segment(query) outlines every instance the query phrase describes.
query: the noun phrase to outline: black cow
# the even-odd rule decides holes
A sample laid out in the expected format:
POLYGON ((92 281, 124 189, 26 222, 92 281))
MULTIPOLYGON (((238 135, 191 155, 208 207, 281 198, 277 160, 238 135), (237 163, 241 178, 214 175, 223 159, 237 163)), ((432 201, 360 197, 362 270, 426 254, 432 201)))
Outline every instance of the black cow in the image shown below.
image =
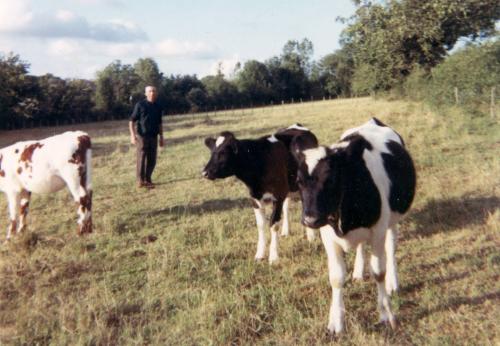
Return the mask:
POLYGON ((405 148, 401 136, 378 120, 373 119, 359 127, 346 131, 339 142, 329 148, 320 146, 312 149, 305 149, 300 138, 294 139, 292 149, 299 163, 298 180, 303 207, 302 223, 308 227, 319 228, 324 246, 327 253, 330 283, 332 287, 332 300, 328 327, 330 331, 338 333, 343 330, 344 310, 342 291, 346 273, 343 252, 364 242, 369 242, 372 248, 371 271, 377 283, 378 293, 378 303, 381 321, 388 322, 394 327, 395 319, 390 307, 389 297, 387 293, 397 289, 397 281, 395 257, 396 224, 409 209, 414 197, 416 182, 416 174, 412 160, 405 148), (386 278, 386 263, 388 270, 386 278))
POLYGON ((294 138, 300 136, 304 146, 309 147, 313 143, 317 145, 316 137, 306 128, 296 124, 286 129, 280 130, 276 134, 255 139, 247 139, 239 140, 230 132, 223 132, 216 138, 205 138, 205 144, 211 151, 211 157, 203 171, 202 175, 211 180, 225 178, 234 175, 248 187, 252 200, 258 228, 258 243, 255 258, 259 260, 265 257, 266 243, 264 230, 265 226, 265 214, 264 203, 272 202, 273 208, 270 220, 271 238, 269 260, 271 264, 278 260, 278 229, 282 211, 284 215, 282 233, 285 236, 289 234, 289 223, 288 210, 289 198, 287 197, 289 192, 299 190, 296 181, 297 163, 290 153, 289 148, 294 138))

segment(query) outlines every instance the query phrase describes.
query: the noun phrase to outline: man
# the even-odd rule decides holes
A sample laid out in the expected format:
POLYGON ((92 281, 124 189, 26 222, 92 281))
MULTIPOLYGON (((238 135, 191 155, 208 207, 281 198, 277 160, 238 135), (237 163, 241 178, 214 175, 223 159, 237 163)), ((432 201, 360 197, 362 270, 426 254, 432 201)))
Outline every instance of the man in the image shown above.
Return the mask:
POLYGON ((146 86, 145 91, 146 99, 138 102, 135 106, 129 122, 130 138, 131 143, 137 147, 137 169, 136 174, 138 187, 154 188, 151 178, 156 162, 157 154, 157 144, 162 148, 164 144, 162 122, 162 110, 160 106, 156 101, 157 97, 157 89, 153 86, 146 86))

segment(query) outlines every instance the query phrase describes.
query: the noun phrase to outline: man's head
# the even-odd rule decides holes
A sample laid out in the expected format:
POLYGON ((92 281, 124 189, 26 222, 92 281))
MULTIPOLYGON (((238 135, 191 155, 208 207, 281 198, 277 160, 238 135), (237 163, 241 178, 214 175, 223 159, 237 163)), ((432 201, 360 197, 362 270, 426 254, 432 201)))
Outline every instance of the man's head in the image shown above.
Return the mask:
POLYGON ((150 102, 154 102, 157 98, 157 92, 156 87, 148 85, 148 86, 145 87, 145 95, 148 101, 150 102))

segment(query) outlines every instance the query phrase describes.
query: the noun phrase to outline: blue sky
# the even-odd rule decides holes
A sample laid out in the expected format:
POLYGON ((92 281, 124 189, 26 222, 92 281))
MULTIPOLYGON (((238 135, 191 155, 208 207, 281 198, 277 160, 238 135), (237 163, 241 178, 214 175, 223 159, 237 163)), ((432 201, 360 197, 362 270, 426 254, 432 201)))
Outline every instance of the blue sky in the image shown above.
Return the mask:
POLYGON ((338 40, 343 26, 334 20, 339 16, 350 16, 355 10, 350 0, 329 0, 289 1, 275 0, 231 1, 227 0, 141 1, 106 0, 0 0, 0 53, 5 54, 12 51, 31 63, 31 73, 38 75, 48 73, 67 78, 95 78, 95 72, 118 58, 124 63, 132 63, 141 57, 152 57, 157 61, 162 71, 167 74, 196 74, 201 77, 214 72, 220 62, 228 76, 236 62, 256 59, 261 61, 279 54, 287 40, 309 38, 314 44, 314 58, 318 59, 338 48, 338 40))

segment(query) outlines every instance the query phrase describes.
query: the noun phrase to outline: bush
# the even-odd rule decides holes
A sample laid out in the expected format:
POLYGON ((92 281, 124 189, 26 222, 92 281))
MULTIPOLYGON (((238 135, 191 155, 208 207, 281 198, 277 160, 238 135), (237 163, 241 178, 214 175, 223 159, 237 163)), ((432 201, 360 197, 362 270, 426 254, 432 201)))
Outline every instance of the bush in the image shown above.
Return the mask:
POLYGON ((421 71, 417 70, 406 80, 407 96, 419 98, 421 96, 414 90, 421 90, 424 100, 435 106, 449 106, 455 104, 455 87, 458 91, 458 105, 474 114, 486 114, 489 110, 491 99, 491 87, 497 87, 496 95, 500 95, 500 62, 498 58, 500 54, 500 40, 495 40, 477 45, 470 45, 449 56, 445 61, 432 69, 430 79, 421 71))

